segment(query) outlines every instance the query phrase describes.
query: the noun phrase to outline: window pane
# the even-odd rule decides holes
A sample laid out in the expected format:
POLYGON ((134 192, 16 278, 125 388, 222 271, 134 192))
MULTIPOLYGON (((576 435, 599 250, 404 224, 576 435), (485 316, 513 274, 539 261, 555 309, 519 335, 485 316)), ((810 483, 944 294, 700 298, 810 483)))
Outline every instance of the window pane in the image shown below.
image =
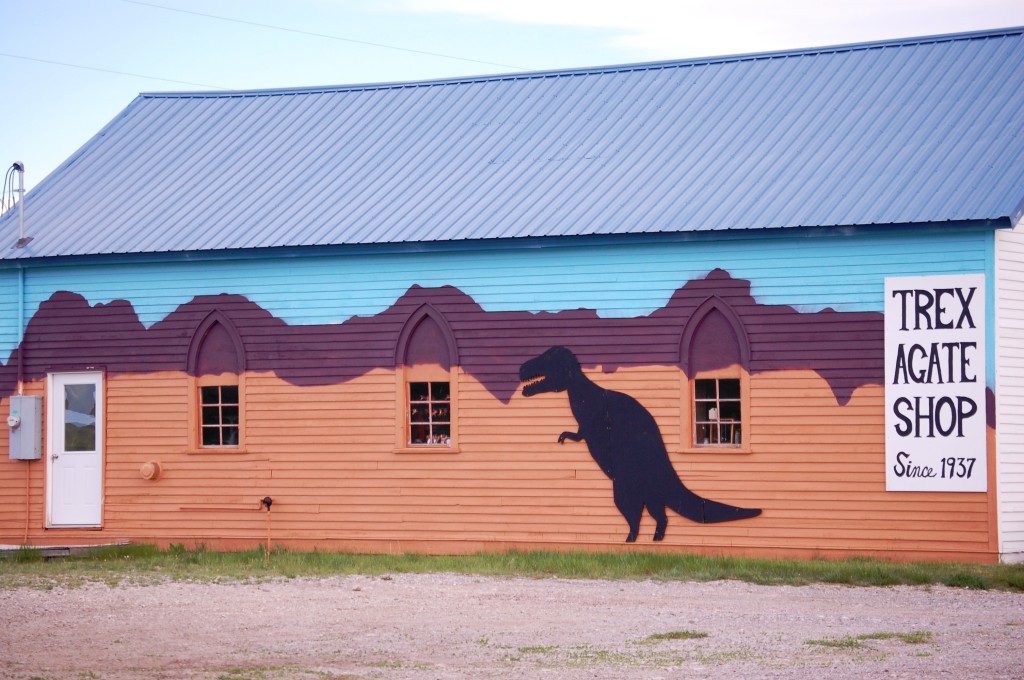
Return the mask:
POLYGON ((239 423, 239 406, 222 406, 221 412, 222 424, 228 424, 235 425, 239 423))
POLYGON ((64 428, 65 432, 64 447, 66 451, 96 451, 95 415, 96 409, 96 386, 92 384, 79 384, 77 385, 65 385, 64 394, 64 428))
POLYGON ((420 382, 409 383, 410 393, 410 401, 427 401, 429 398, 429 383, 420 382))
POLYGON ((732 438, 733 426, 730 424, 726 424, 724 423, 720 425, 719 439, 718 442, 725 444, 731 443, 732 438))
POLYGON ((736 421, 740 420, 741 413, 740 404, 739 402, 721 402, 720 417, 724 420, 732 420, 736 421))
POLYGON ((220 409, 216 406, 206 406, 202 408, 202 426, 215 426, 220 424, 220 409))
POLYGON ((426 404, 416 404, 411 406, 410 411, 410 416, 411 422, 418 423, 424 423, 429 422, 429 406, 426 404))
POLYGON ((450 397, 450 393, 449 384, 446 382, 435 382, 430 384, 431 388, 431 397, 433 401, 449 401, 450 397))
POLYGON ((735 379, 724 379, 719 381, 720 398, 725 399, 740 399, 740 381, 735 379))
POLYGON ((239 389, 237 385, 224 385, 220 387, 221 395, 221 402, 227 404, 239 404, 239 389))
POLYGON ((224 427, 222 430, 222 444, 225 446, 237 446, 239 442, 238 435, 239 431, 237 427, 224 427))
POLYGON ((716 395, 715 380, 704 379, 702 380, 694 380, 695 386, 694 390, 696 399, 714 399, 716 395))
POLYGON ((411 432, 410 443, 415 444, 425 444, 430 433, 429 426, 425 425, 413 425, 411 428, 411 432))
POLYGON ((450 425, 438 425, 433 428, 434 439, 433 443, 441 445, 450 445, 450 425))
POLYGON ((204 427, 202 430, 202 444, 205 446, 220 446, 220 429, 217 427, 204 427))
POLYGON ((219 403, 219 386, 205 386, 200 388, 201 400, 201 404, 215 404, 219 403))

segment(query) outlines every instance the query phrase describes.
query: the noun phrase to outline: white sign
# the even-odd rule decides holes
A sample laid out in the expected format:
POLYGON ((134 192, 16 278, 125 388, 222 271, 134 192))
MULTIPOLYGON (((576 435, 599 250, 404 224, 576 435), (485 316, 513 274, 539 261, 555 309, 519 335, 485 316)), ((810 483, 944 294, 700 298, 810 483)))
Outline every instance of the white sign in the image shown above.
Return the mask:
POLYGON ((890 491, 931 491, 982 492, 987 490, 986 363, 985 274, 886 278, 885 285, 886 457, 886 489, 890 491))

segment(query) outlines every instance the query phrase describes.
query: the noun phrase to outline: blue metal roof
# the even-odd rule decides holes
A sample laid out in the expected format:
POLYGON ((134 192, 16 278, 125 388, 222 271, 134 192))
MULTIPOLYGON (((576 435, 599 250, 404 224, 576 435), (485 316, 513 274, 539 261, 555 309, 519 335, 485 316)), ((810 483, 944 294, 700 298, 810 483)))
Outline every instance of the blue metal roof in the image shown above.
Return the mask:
MULTIPOLYGON (((3 249, 3 259, 81 255, 539 237, 978 221, 1006 227, 1020 218, 1024 189, 1024 28, 794 51, 435 81, 279 90, 143 94, 26 197, 25 225, 28 247, 3 249)), ((9 212, 0 223, 11 244, 17 239, 17 216, 9 212)))

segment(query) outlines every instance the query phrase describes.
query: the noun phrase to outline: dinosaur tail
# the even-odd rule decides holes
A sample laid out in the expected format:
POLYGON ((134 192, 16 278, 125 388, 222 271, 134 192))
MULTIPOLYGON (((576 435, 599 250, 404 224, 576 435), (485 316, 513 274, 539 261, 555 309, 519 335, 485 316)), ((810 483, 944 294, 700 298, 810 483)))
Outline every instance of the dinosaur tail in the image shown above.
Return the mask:
POLYGON ((690 520, 701 523, 713 523, 737 520, 755 517, 761 514, 761 509, 753 508, 743 508, 704 498, 691 491, 680 482, 677 494, 667 505, 670 509, 690 520))

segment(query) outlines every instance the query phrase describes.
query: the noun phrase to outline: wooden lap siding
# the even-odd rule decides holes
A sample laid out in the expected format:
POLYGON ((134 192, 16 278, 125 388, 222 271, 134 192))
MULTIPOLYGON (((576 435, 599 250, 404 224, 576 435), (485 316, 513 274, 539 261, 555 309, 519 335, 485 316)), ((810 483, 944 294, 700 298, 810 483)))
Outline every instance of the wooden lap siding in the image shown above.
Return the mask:
MULTIPOLYGON (((297 547, 458 552, 514 546, 614 548, 622 544, 627 528, 611 501, 611 485, 580 443, 557 444, 557 435, 573 423, 564 398, 548 394, 539 402, 516 396, 506 407, 464 376, 461 385, 460 453, 393 454, 393 378, 383 373, 331 388, 299 388, 269 377, 251 376, 246 403, 249 428, 247 453, 183 454, 188 419, 179 397, 188 377, 163 374, 109 380, 104 536, 161 543, 184 542, 236 548, 263 543, 267 524, 258 502, 265 494, 273 497, 272 541, 297 547), (162 474, 155 480, 143 480, 139 468, 151 459, 161 462, 162 474)), ((797 390, 820 422, 752 396, 751 454, 684 451, 677 412, 681 376, 673 369, 626 371, 611 382, 651 406, 660 422, 676 468, 687 486, 706 497, 765 510, 761 517, 741 522, 702 526, 672 515, 663 548, 755 555, 828 556, 872 554, 898 558, 986 559, 991 550, 988 504, 985 494, 892 494, 884 491, 882 429, 877 417, 882 388, 864 388, 845 406, 837 406, 827 385, 813 373, 787 372, 753 379, 752 392, 797 390)), ((16 501, 3 514, 5 534, 19 521, 23 465, 3 465, 4 497, 16 501)), ((33 514, 32 536, 50 541, 78 539, 82 532, 54 530, 40 536, 41 515, 33 514)), ((34 510, 40 512, 43 480, 37 466, 33 481, 34 510)), ((653 522, 645 516, 638 545, 652 547, 653 522)))
POLYGON ((997 301, 996 360, 998 366, 997 387, 999 395, 997 421, 998 425, 999 455, 996 468, 998 501, 1001 507, 999 535, 1001 552, 1014 562, 1024 561, 1024 426, 1020 417, 1024 410, 1024 227, 1018 225, 1013 231, 1000 231, 996 237, 997 266, 996 277, 998 289, 997 301))
MULTIPOLYGON (((657 310, 647 317, 602 318, 588 311, 482 313, 479 300, 456 289, 420 289, 377 316, 354 319, 341 337, 338 325, 285 326, 260 306, 228 296, 248 357, 243 400, 246 427, 243 451, 191 452, 190 378, 183 369, 191 333, 216 298, 204 299, 202 309, 184 306, 152 327, 133 323, 120 302, 97 309, 65 295, 56 307, 114 314, 114 326, 100 318, 72 332, 55 317, 38 316, 28 357, 28 394, 42 394, 44 374, 55 362, 39 358, 44 351, 58 352, 69 367, 114 365, 106 377, 107 418, 104 525, 101 531, 43 530, 43 465, 6 460, 6 440, 0 460, 0 542, 20 543, 25 524, 25 485, 29 483, 29 534, 32 542, 76 542, 120 539, 239 548, 264 543, 269 525, 258 500, 272 496, 271 542, 301 548, 451 552, 527 547, 615 549, 622 546, 628 528, 612 502, 611 483, 590 457, 585 443, 557 442, 559 433, 576 428, 564 393, 522 398, 516 374, 520 361, 559 342, 573 346, 594 383, 632 395, 656 417, 674 466, 688 487, 707 498, 764 510, 759 518, 713 525, 697 524, 670 513, 665 542, 652 544, 653 522, 644 516, 638 547, 752 555, 830 556, 868 554, 897 558, 995 559, 992 494, 886 493, 884 486, 883 390, 879 380, 845 379, 864 360, 881 363, 877 332, 865 335, 868 357, 851 354, 849 330, 873 317, 823 315, 762 304, 725 272, 717 279, 692 281, 677 317, 657 310), (679 343, 686 313, 706 294, 723 294, 732 305, 754 305, 743 318, 755 349, 750 374, 749 453, 694 449, 690 444, 688 378, 678 367, 679 343), (400 410, 396 408, 395 337, 425 296, 437 304, 458 338, 458 449, 396 454, 395 436, 400 410), (789 341, 770 339, 785 322, 818 338, 833 373, 799 366, 806 353, 789 341), (110 343, 107 353, 81 355, 83 328, 110 343), (139 467, 154 460, 163 470, 155 480, 143 479, 139 467), (148 344, 143 348, 117 342, 129 336, 148 344), (849 318, 855 325, 836 328, 831 322, 849 318)), ((946 258, 970 269, 970 259, 950 248, 946 258)), ((771 289, 769 280, 752 282, 755 290, 771 289)))

